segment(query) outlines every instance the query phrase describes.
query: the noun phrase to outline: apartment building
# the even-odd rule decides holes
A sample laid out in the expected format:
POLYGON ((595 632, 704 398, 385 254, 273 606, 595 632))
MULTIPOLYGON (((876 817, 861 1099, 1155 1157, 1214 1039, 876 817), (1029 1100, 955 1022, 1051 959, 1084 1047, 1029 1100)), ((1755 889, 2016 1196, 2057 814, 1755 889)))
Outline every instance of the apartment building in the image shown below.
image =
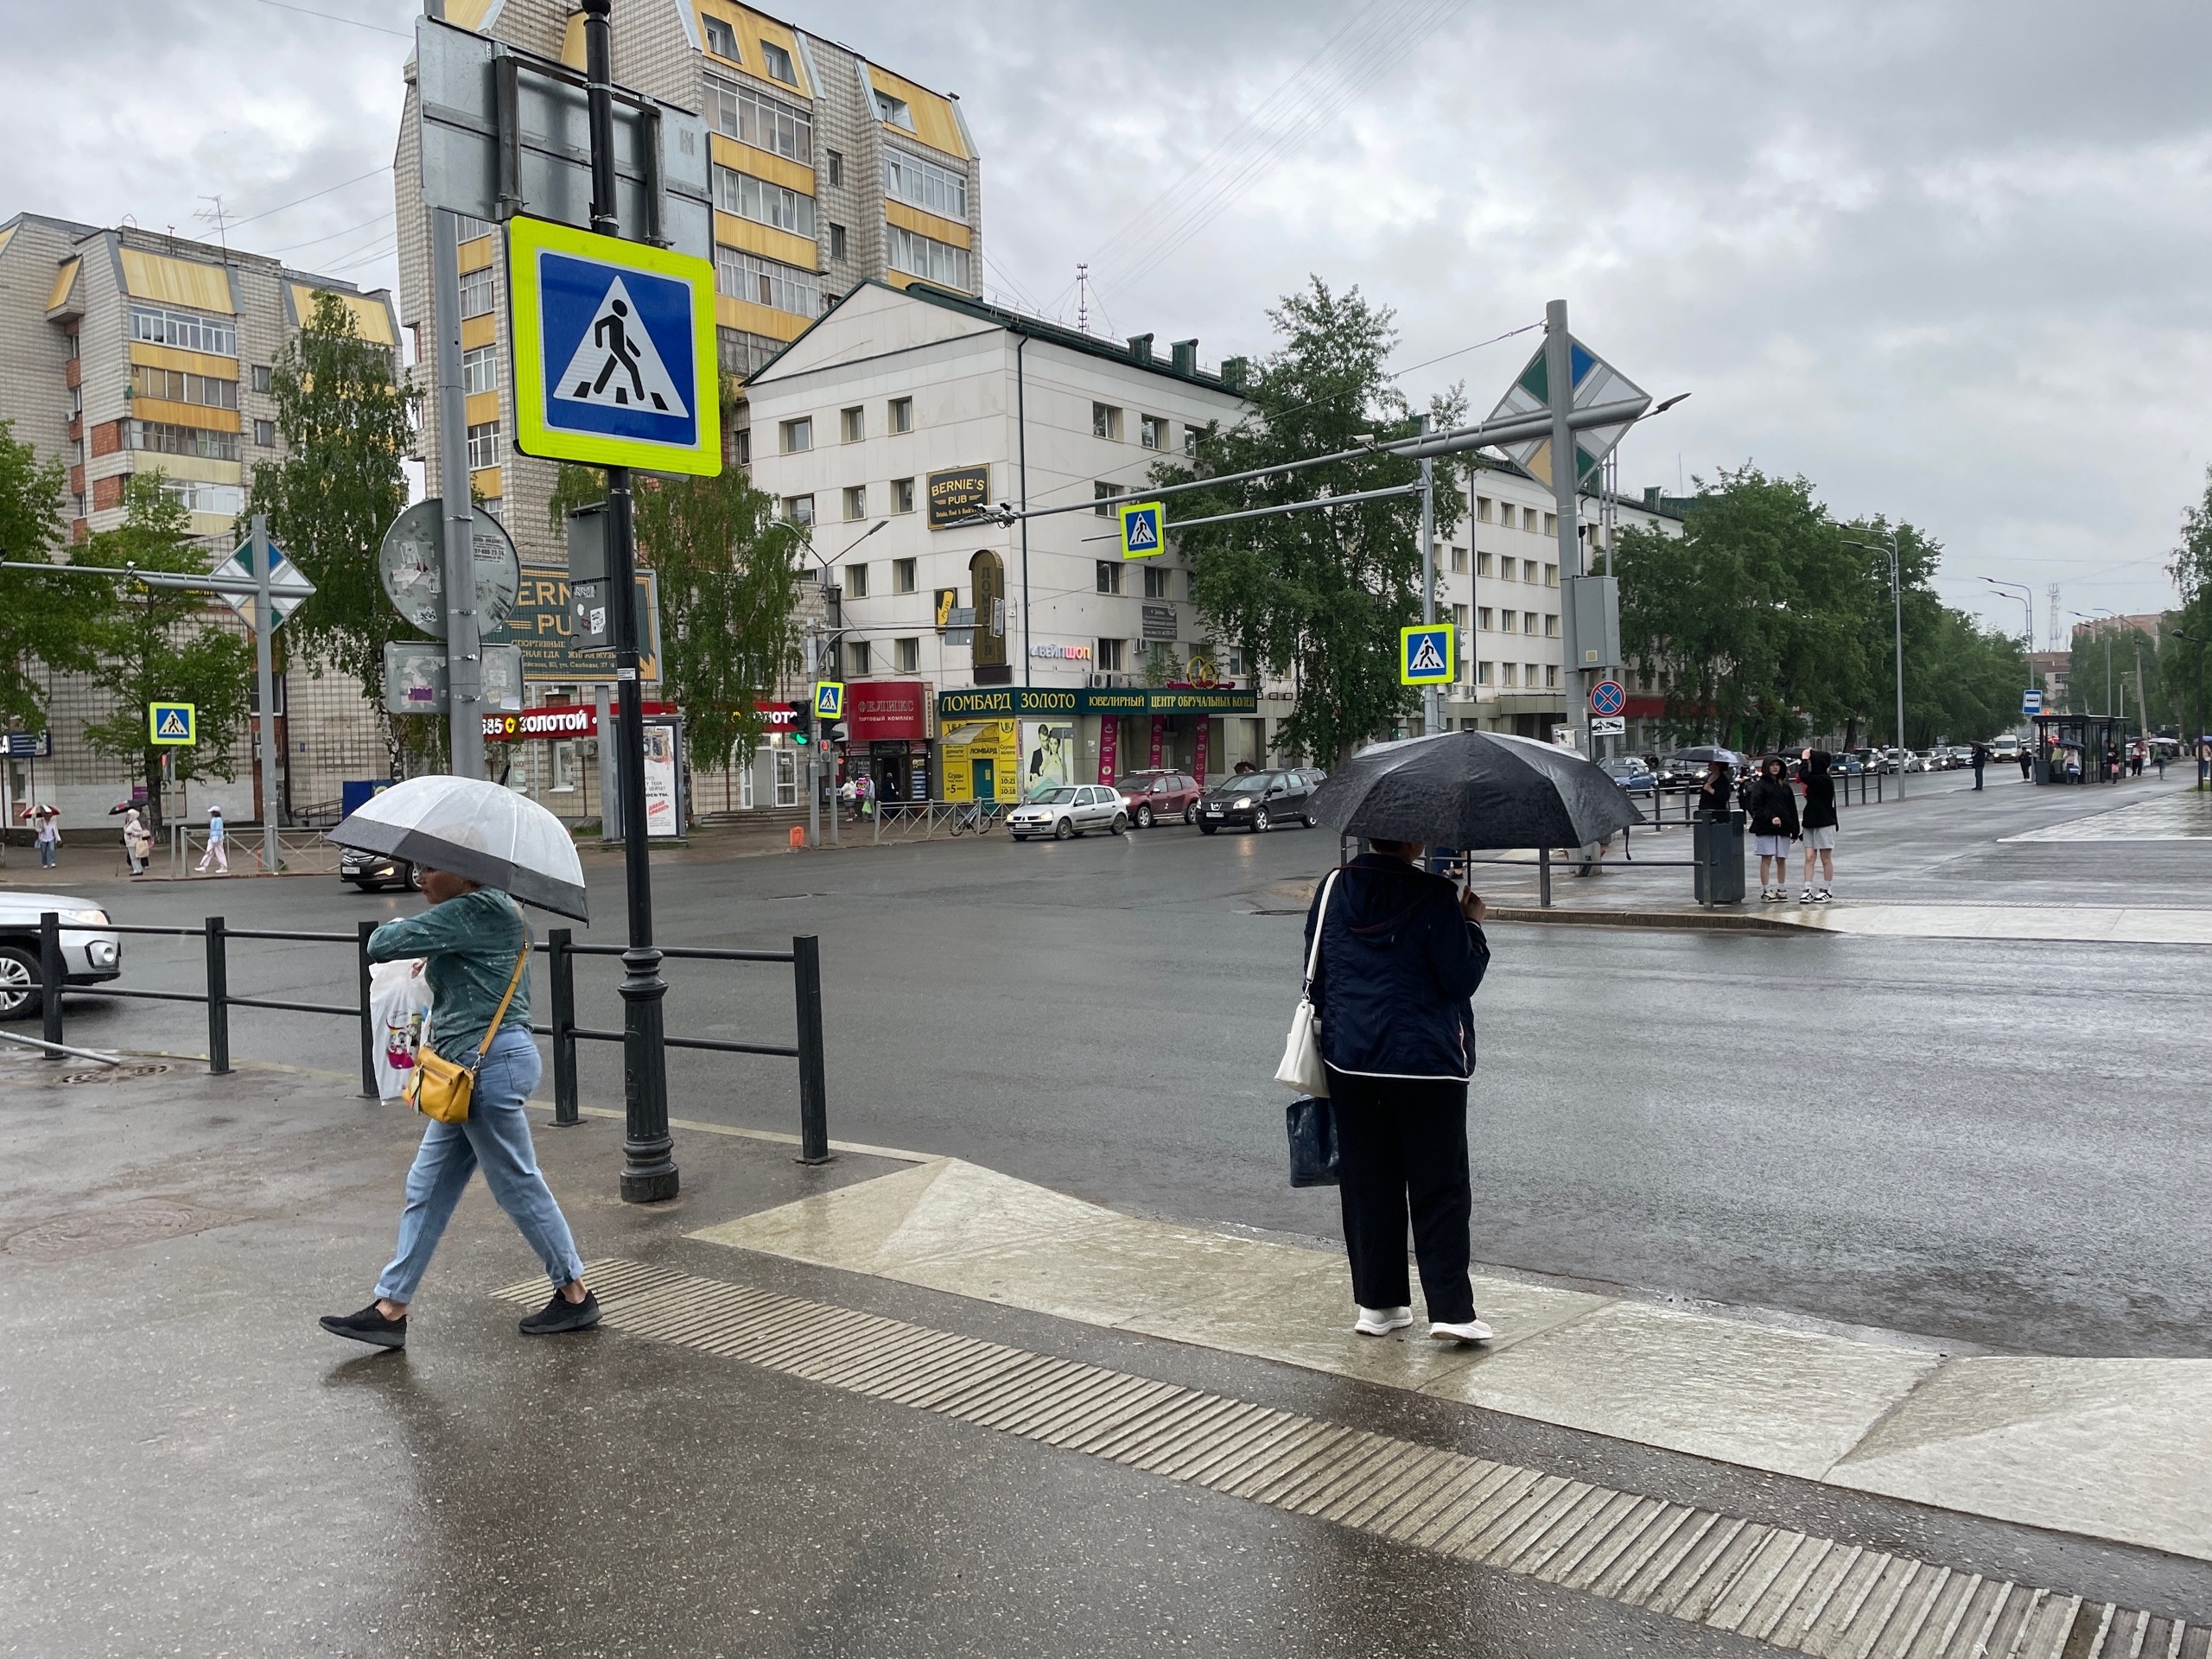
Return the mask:
MULTIPOLYGON (((848 47, 728 0, 616 0, 612 15, 614 77, 625 85, 705 116, 711 150, 719 352, 733 417, 725 423, 728 458, 742 464, 752 452, 741 383, 821 315, 826 303, 868 278, 897 285, 917 280, 971 294, 981 287, 982 206, 978 151, 955 99, 906 79, 848 47)), ((505 521, 526 563, 559 565, 566 559, 560 532, 546 518, 556 464, 514 454, 504 270, 499 226, 474 220, 463 226, 461 303, 471 482, 505 521)), ((422 364, 433 338, 429 231, 412 134, 415 95, 411 76, 395 165, 401 269, 401 317, 422 364)), ((565 0, 446 0, 446 20, 579 68, 584 64, 582 16, 565 0)), ((423 442, 431 493, 441 493, 435 407, 427 407, 423 442)))

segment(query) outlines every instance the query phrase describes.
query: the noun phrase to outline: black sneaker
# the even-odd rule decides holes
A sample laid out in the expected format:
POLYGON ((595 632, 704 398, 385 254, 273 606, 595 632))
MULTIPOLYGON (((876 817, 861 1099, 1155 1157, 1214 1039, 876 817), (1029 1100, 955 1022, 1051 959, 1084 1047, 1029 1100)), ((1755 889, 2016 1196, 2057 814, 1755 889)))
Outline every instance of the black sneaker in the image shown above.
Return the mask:
POLYGON ((543 1311, 519 1320, 518 1330, 524 1335, 557 1334, 588 1329, 599 1324, 602 1313, 594 1294, 588 1290, 581 1302, 570 1303, 556 1290, 543 1311))
POLYGON ((374 1301, 359 1312, 346 1316, 322 1315, 319 1322, 322 1329, 338 1336, 388 1350, 404 1349, 408 1319, 404 1313, 396 1320, 384 1317, 374 1301))

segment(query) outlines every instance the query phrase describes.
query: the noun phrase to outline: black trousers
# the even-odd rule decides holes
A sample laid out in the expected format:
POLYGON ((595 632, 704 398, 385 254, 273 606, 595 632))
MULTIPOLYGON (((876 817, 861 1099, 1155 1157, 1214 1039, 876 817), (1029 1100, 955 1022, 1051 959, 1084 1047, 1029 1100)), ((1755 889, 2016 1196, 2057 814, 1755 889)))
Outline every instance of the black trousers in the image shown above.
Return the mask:
POLYGON ((1382 1080, 1349 1077, 1331 1069, 1330 1080, 1339 1144, 1340 1200, 1356 1302, 1365 1308, 1391 1308, 1410 1305, 1406 1245, 1409 1220, 1427 1314, 1433 1322, 1464 1323, 1476 1317, 1469 1274, 1471 1202, 1464 1083, 1382 1080))

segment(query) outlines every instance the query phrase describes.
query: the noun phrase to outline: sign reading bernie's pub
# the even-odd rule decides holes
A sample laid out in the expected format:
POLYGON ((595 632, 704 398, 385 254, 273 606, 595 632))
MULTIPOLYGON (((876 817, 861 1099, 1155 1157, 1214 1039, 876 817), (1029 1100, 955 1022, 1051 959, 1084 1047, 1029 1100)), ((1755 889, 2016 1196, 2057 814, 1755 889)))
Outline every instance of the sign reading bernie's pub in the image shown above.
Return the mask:
POLYGON ((932 530, 949 527, 970 518, 988 505, 989 491, 989 468, 987 464, 950 469, 929 474, 926 480, 928 497, 928 524, 932 530))

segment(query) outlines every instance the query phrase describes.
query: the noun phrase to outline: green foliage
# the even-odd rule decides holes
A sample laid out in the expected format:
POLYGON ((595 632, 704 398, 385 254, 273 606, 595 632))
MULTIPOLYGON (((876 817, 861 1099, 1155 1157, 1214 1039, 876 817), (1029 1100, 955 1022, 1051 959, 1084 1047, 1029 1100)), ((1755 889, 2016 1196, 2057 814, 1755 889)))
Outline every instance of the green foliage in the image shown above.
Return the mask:
MULTIPOLYGON (((384 646, 392 639, 421 637, 400 620, 382 589, 378 562, 383 536, 407 504, 408 489, 401 462, 410 440, 414 392, 398 383, 393 352, 361 336, 353 311, 334 294, 318 293, 313 312, 276 358, 271 381, 285 457, 254 467, 247 511, 267 513, 271 537, 318 589, 288 620, 279 639, 302 657, 353 677, 378 715, 396 763, 399 747, 419 748, 425 734, 403 733, 383 710, 384 646)), ((410 718, 407 726, 440 722, 410 718)))
MULTIPOLYGON (((149 743, 147 705, 158 701, 183 701, 197 705, 198 744, 173 751, 178 779, 233 776, 233 745, 249 715, 254 669, 251 641, 224 626, 216 602, 206 594, 118 583, 122 591, 89 631, 94 672, 115 700, 111 714, 85 727, 86 743, 94 751, 129 763, 134 780, 145 785, 152 827, 159 829, 162 749, 149 743)), ((181 505, 161 490, 159 474, 139 474, 127 480, 124 524, 95 536, 76 554, 76 563, 206 575, 208 558, 188 540, 188 517, 181 505)))
MULTIPOLYGON (((1411 495, 1177 532, 1177 540, 1192 565, 1192 595, 1217 639, 1240 646, 1255 671, 1293 677, 1299 698, 1281 731, 1281 749, 1336 764, 1363 741, 1389 732, 1417 706, 1417 695, 1397 680, 1398 629, 1420 618, 1419 497, 1411 495)), ((1198 438, 1196 468, 1169 463, 1154 469, 1155 483, 1223 475, 1354 448, 1363 436, 1402 437, 1415 429, 1408 405, 1385 367, 1397 340, 1391 311, 1368 304, 1356 287, 1339 296, 1316 276, 1268 315, 1283 343, 1252 374, 1246 394, 1253 410, 1230 428, 1210 427, 1198 438)), ((1376 454, 1175 497, 1171 521, 1382 488, 1418 480, 1419 463, 1394 455, 1376 454)), ((1438 465, 1439 536, 1448 531, 1459 466, 1438 465)), ((1433 411, 1447 423, 1460 414, 1457 396, 1433 411)))
MULTIPOLYGON (((0 570, 0 722, 37 728, 46 723, 39 680, 32 673, 35 663, 51 670, 83 670, 91 666, 91 632, 113 599, 105 582, 0 570)), ((61 506, 67 472, 60 460, 41 464, 32 443, 15 440, 11 422, 0 421, 0 560, 29 563, 49 562, 67 539, 61 506)))
MULTIPOLYGON (((716 476, 673 479, 634 475, 632 514, 639 564, 658 574, 661 685, 683 713, 690 763, 698 771, 723 770, 735 752, 741 765, 749 765, 767 728, 755 700, 772 693, 785 673, 797 668, 798 560, 806 543, 803 528, 775 518, 773 498, 759 489, 743 469, 731 465, 716 476)), ((563 465, 549 506, 550 521, 558 526, 569 511, 605 499, 604 475, 595 469, 563 465)))

